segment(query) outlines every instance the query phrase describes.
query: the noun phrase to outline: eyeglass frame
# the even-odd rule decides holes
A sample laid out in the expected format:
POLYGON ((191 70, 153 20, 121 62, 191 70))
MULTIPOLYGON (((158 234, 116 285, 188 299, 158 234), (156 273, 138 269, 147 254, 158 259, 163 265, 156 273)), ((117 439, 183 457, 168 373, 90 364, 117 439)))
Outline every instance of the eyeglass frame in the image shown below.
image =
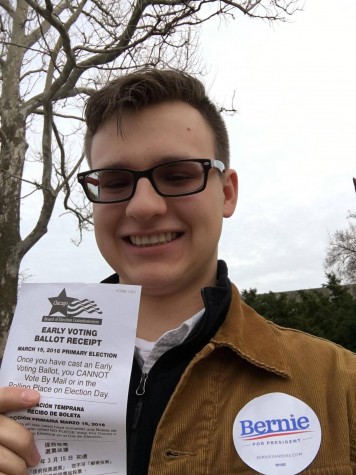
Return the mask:
POLYGON ((209 171, 214 168, 223 173, 226 169, 225 165, 221 160, 213 159, 181 159, 167 162, 161 163, 145 170, 135 170, 124 168, 115 168, 115 167, 95 169, 83 172, 77 173, 77 180, 83 188, 85 194, 89 201, 98 204, 108 204, 125 202, 130 200, 135 194, 139 178, 147 178, 158 195, 165 197, 179 197, 191 195, 199 193, 205 189, 207 184, 209 171), (182 162, 194 162, 202 164, 203 176, 203 182, 201 186, 195 190, 187 193, 171 194, 161 192, 158 188, 153 178, 153 173, 157 168, 174 163, 179 163, 182 162), (118 199, 110 201, 104 201, 93 199, 86 183, 86 176, 99 171, 122 171, 131 173, 133 177, 132 191, 129 196, 123 199, 118 199))

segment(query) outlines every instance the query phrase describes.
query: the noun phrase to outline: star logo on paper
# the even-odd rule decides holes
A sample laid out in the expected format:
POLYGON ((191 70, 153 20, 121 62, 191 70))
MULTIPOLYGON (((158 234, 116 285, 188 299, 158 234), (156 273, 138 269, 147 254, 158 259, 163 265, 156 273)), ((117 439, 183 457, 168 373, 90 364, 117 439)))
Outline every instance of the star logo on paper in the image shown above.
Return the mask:
POLYGON ((64 288, 57 297, 48 298, 52 305, 51 311, 50 311, 49 315, 52 315, 56 313, 60 313, 66 317, 68 312, 68 307, 73 301, 77 300, 77 299, 69 297, 66 295, 66 291, 64 288))

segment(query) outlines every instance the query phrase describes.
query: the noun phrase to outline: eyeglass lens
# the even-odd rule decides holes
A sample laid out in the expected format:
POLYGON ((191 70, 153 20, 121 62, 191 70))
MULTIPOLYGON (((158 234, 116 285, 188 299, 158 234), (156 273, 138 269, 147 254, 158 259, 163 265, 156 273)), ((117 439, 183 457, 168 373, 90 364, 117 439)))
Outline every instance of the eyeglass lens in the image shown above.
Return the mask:
MULTIPOLYGON (((163 194, 173 196, 178 196, 193 192, 202 187, 204 183, 204 169, 201 163, 188 160, 188 161, 177 162, 164 164, 154 168, 151 172, 151 176, 158 191, 163 194)), ((111 169, 113 170, 101 170, 90 174, 86 176, 86 182, 87 188, 91 196, 95 199, 104 202, 108 202, 118 200, 124 200, 131 196, 135 183, 135 176, 131 171, 111 169)))

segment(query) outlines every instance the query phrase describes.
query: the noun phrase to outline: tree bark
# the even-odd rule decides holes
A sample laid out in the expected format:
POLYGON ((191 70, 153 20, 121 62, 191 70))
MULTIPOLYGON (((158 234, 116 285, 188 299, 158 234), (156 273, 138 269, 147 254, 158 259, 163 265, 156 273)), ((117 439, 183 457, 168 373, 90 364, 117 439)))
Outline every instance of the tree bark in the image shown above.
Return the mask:
POLYGON ((2 101, 0 115, 3 134, 0 155, 1 182, 0 191, 0 267, 1 271, 0 288, 0 352, 2 352, 7 336, 7 331, 10 325, 16 300, 18 275, 22 257, 20 229, 20 201, 21 188, 19 182, 23 169, 26 150, 26 128, 24 119, 21 113, 12 101, 2 101))
POLYGON ((0 103, 1 137, 0 164, 1 179, 0 194, 0 267, 1 271, 0 288, 0 347, 1 355, 3 350, 16 301, 18 276, 21 259, 19 245, 21 241, 20 232, 20 211, 21 179, 23 171, 27 146, 26 139, 26 121, 21 110, 20 85, 20 77, 24 51, 21 47, 24 38, 23 31, 23 25, 28 9, 26 4, 19 5, 12 15, 12 38, 16 37, 18 43, 9 45, 6 58, 2 65, 3 82, 0 103))

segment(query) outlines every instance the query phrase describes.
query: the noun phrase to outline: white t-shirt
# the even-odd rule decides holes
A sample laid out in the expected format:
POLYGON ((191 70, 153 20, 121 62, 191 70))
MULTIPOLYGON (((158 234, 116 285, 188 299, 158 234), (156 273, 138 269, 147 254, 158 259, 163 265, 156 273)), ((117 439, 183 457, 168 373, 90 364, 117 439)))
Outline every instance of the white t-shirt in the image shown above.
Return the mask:
POLYGON ((203 316, 206 309, 202 309, 193 316, 181 324, 178 328, 170 330, 165 333, 155 342, 150 342, 136 337, 135 354, 143 373, 148 373, 156 361, 166 352, 170 349, 182 343, 189 335, 203 316))

